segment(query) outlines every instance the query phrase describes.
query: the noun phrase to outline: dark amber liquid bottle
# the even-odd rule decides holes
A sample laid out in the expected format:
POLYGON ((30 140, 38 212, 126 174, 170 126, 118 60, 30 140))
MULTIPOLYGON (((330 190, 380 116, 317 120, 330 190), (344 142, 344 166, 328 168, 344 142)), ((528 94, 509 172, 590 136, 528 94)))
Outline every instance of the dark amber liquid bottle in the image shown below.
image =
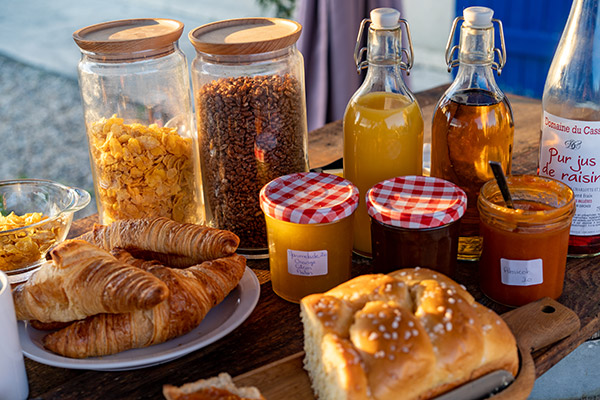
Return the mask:
POLYGON ((470 7, 464 10, 464 22, 461 27, 459 46, 450 47, 453 34, 460 17, 454 23, 447 49, 446 58, 450 67, 459 65, 456 78, 438 103, 434 113, 432 128, 431 157, 431 176, 444 179, 454 183, 463 189, 467 195, 467 210, 461 221, 458 255, 459 260, 477 260, 481 252, 481 238, 479 234, 479 214, 477 208, 477 199, 481 186, 494 177, 488 161, 499 161, 505 172, 510 175, 514 128, 514 124, 510 105, 504 94, 497 85, 494 78, 494 69, 500 71, 506 59, 506 54, 503 47, 498 63, 494 61, 494 28, 492 22, 493 11, 485 7, 470 7), (452 60, 452 54, 458 48, 458 60, 452 60))
POLYGON ((480 187, 494 176, 488 164, 489 160, 500 161, 506 173, 510 173, 514 126, 511 107, 505 97, 501 97, 480 89, 468 89, 455 92, 451 97, 444 96, 439 103, 434 116, 432 128, 432 158, 431 175, 450 181, 458 185, 466 192, 468 200, 467 210, 461 221, 461 237, 479 236, 479 216, 476 205, 480 187))

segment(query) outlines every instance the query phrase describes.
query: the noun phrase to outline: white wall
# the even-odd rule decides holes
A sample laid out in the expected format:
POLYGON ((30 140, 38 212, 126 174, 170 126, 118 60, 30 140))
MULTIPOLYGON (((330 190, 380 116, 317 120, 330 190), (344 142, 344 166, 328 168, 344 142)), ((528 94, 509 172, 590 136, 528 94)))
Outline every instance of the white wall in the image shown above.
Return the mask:
POLYGON ((455 0, 406 0, 403 4, 403 16, 408 22, 410 26, 415 58, 414 65, 410 75, 410 84, 412 91, 416 92, 438 86, 451 81, 451 76, 448 72, 444 57, 446 44, 454 16, 455 0))
MULTIPOLYGON (((196 55, 186 36, 190 29, 205 23, 220 19, 261 15, 272 16, 273 11, 262 10, 255 0, 111 0, 28 0, 24 1, 11 1, 11 7, 6 7, 0 19, 0 52, 21 61, 75 78, 80 53, 71 36, 74 30, 91 24, 114 19, 141 17, 161 17, 178 19, 185 23, 186 31, 179 43, 190 60, 196 55)), ((403 4, 404 14, 410 25, 415 55, 415 64, 410 77, 410 85, 415 92, 450 82, 450 75, 446 71, 444 59, 445 46, 454 13, 455 0, 405 0, 403 4)))
POLYGON ((188 32, 197 26, 220 19, 256 16, 274 16, 273 11, 263 11, 255 0, 26 0, 0 0, 0 29, 0 53, 27 64, 45 69, 75 79, 78 64, 81 54, 71 36, 74 31, 89 25, 112 20, 132 18, 172 18, 185 23, 184 33, 179 42, 190 62, 196 54, 187 36, 188 32))

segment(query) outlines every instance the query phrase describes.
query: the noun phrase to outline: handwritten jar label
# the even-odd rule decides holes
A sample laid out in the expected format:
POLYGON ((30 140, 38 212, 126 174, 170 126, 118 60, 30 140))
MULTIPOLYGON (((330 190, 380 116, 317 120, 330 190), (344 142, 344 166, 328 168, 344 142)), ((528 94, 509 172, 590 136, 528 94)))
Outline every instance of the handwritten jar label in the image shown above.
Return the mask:
POLYGON ((544 112, 542 124, 542 132, 539 162, 539 175, 554 178, 568 185, 574 192, 576 203, 576 211, 572 224, 570 234, 581 236, 588 236, 600 234, 600 121, 582 121, 566 119, 544 112))
POLYGON ((513 260, 501 258, 500 260, 501 268, 501 282, 506 285, 515 286, 526 286, 535 285, 543 283, 543 264, 542 259, 524 260, 513 260))
POLYGON ((300 251, 287 249, 288 269, 288 273, 292 275, 309 276, 313 276, 326 275, 328 271, 328 267, 327 262, 328 258, 328 254, 327 250, 313 251, 300 251))

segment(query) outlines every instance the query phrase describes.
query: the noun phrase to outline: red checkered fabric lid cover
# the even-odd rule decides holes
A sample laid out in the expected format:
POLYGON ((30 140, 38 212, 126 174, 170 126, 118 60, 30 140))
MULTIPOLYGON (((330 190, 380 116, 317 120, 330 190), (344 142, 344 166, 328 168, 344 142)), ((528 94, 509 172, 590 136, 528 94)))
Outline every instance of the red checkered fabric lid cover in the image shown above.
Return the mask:
POLYGON ((372 187, 366 194, 366 201, 368 214, 380 223, 397 227, 415 229, 432 228, 442 226, 457 220, 463 215, 466 209, 467 199, 465 192, 454 184, 438 178, 422 176, 402 176, 381 182, 372 187))
POLYGON ((350 182, 338 176, 324 173, 306 172, 283 176, 275 179, 263 187, 260 192, 260 202, 263 212, 267 215, 278 220, 303 224, 327 223, 336 221, 351 215, 358 205, 359 198, 358 189, 350 182))

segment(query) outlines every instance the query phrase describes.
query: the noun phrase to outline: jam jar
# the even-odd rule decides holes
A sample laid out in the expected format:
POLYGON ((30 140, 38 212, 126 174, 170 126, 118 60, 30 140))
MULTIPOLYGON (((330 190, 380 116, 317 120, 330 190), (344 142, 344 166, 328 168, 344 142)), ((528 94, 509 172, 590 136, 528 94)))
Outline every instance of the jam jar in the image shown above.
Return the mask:
POLYGON ((281 297, 292 302, 298 302, 302 297, 314 293, 324 292, 349 279, 351 274, 354 214, 359 198, 358 189, 350 182, 338 176, 324 173, 309 172, 292 174, 277 178, 264 186, 260 192, 261 207, 264 212, 266 220, 272 288, 281 297))
POLYGON ((204 211, 196 131, 194 127, 188 68, 186 58, 177 44, 185 26, 180 22, 168 19, 131 19, 103 23, 82 28, 72 35, 83 55, 77 67, 89 145, 91 167, 100 222, 106 224, 116 220, 162 216, 181 222, 200 223, 204 222, 204 211))
POLYGON ((495 180, 488 181, 482 188, 478 199, 483 245, 482 254, 479 264, 479 281, 482 291, 490 298, 500 303, 511 306, 520 306, 544 297, 558 298, 562 293, 568 249, 570 227, 575 210, 574 192, 560 181, 545 177, 529 175, 507 177, 507 182, 515 208, 507 208, 499 188, 495 180))
POLYGON ((301 32, 301 26, 293 21, 275 18, 252 18, 221 21, 198 27, 188 35, 198 54, 192 62, 192 78, 207 217, 213 226, 232 231, 240 237, 240 253, 250 258, 268 258, 265 220, 260 209, 259 194, 262 187, 275 178, 292 173, 308 171, 307 136, 303 58, 295 46, 301 32))
POLYGON ((386 273, 407 267, 426 267, 440 272, 452 278, 455 274, 460 222, 467 205, 466 193, 456 185, 438 178, 422 176, 403 176, 383 181, 372 187, 366 194, 367 211, 371 219, 371 231, 373 254, 373 272, 386 273))

